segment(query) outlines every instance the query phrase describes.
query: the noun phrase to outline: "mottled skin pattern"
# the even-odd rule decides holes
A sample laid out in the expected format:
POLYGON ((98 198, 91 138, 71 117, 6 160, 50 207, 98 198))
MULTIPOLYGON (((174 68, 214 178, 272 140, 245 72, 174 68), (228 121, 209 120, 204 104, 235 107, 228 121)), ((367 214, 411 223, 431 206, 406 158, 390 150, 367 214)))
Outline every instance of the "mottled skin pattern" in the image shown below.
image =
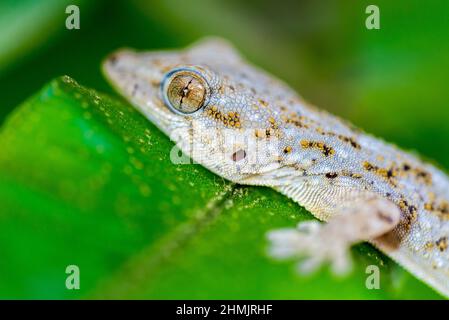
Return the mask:
POLYGON ((304 272, 312 270, 325 261, 330 262, 336 272, 346 272, 350 266, 347 254, 350 245, 359 241, 369 241, 421 279, 443 294, 449 297, 449 251, 448 247, 449 223, 449 179, 444 173, 413 155, 357 129, 347 122, 309 105, 285 84, 244 61, 227 42, 217 39, 207 39, 181 51, 166 51, 142 53, 122 49, 110 56, 104 63, 105 74, 118 91, 198 162, 217 174, 238 184, 269 186, 290 197, 327 224, 304 223, 295 228, 279 230, 270 233, 271 253, 274 257, 305 256, 299 268, 304 272), (201 109, 189 114, 174 112, 164 100, 164 84, 167 80, 167 73, 177 69, 195 72, 204 79, 207 89, 201 109))

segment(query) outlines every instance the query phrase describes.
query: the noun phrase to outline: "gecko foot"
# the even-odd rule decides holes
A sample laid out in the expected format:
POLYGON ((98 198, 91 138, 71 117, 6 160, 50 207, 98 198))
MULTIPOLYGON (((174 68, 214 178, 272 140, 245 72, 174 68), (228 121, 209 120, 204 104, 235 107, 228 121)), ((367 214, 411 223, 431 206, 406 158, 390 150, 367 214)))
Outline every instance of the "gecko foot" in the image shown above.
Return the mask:
POLYGON ((323 232, 323 227, 321 223, 314 221, 303 222, 298 224, 297 228, 290 228, 275 230, 268 233, 268 238, 271 244, 269 252, 271 256, 278 259, 297 258, 301 259, 298 264, 298 268, 301 273, 310 273, 317 270, 320 266, 329 262, 334 273, 341 275, 347 273, 351 268, 351 262, 349 256, 349 248, 351 244, 344 239, 340 239, 334 235, 323 232))

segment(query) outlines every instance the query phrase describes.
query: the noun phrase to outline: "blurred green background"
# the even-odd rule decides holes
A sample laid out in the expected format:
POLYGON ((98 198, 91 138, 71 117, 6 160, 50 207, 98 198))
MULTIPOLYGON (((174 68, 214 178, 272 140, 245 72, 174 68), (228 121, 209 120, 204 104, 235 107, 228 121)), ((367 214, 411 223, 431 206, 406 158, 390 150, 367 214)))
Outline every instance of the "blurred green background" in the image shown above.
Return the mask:
POLYGON ((0 265, 0 297, 43 298, 113 297, 128 298, 436 298, 440 297, 369 246, 361 245, 354 249, 355 260, 361 265, 349 279, 336 279, 325 271, 315 277, 302 279, 294 275, 292 264, 269 262, 263 253, 265 231, 277 226, 292 226, 296 221, 311 217, 285 198, 263 188, 240 188, 223 181, 198 167, 179 168, 167 163, 171 144, 155 129, 117 97, 100 73, 101 59, 120 46, 145 50, 182 47, 206 35, 222 36, 233 42, 247 59, 286 81, 311 103, 350 120, 360 127, 449 168, 449 89, 449 3, 445 1, 376 1, 381 13, 381 30, 367 30, 365 9, 372 1, 220 1, 216 0, 166 1, 110 1, 5 0, 0 3, 0 191, 0 246, 2 254, 0 265), (86 264, 82 291, 69 291, 64 288, 64 266, 71 263, 86 264), (364 265, 382 261, 384 291, 369 292, 364 286, 364 265), (81 14, 81 30, 67 30, 65 8, 69 4, 78 4, 81 14), (102 96, 101 111, 96 110, 97 94, 59 79, 46 86, 52 79, 65 74, 87 87, 109 94, 114 100, 102 96), (140 139, 144 136, 153 141, 151 150, 144 148, 140 139), (203 209, 212 201, 216 209, 203 209), (148 206, 152 209, 151 219, 146 216, 148 206), (87 118, 84 107, 92 110, 87 118))

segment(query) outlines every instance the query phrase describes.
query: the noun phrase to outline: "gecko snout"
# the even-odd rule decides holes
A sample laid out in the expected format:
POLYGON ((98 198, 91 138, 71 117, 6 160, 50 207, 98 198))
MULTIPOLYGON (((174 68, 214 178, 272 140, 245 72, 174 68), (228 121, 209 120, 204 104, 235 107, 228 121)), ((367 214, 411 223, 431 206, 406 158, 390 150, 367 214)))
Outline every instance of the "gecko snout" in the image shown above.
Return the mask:
POLYGON ((116 67, 121 60, 125 61, 127 57, 132 57, 135 55, 135 51, 131 49, 127 48, 124 48, 117 50, 107 56, 105 60, 105 65, 107 65, 111 67, 116 67))

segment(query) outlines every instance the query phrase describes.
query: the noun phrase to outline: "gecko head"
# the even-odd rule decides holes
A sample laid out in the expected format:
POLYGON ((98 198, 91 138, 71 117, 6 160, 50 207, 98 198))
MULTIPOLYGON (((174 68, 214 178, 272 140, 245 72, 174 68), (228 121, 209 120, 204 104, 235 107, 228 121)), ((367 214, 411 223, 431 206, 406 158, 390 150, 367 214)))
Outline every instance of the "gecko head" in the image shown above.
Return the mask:
POLYGON ((103 65, 104 73, 116 89, 152 122, 175 142, 182 151, 214 172, 232 181, 239 182, 262 171, 270 170, 277 165, 276 158, 265 147, 259 151, 258 157, 251 160, 251 156, 256 156, 250 149, 256 147, 257 141, 269 136, 274 141, 280 124, 278 104, 272 103, 275 96, 289 97, 293 94, 281 83, 245 62, 228 42, 215 38, 207 38, 183 50, 177 51, 158 51, 141 53, 125 49, 117 51, 108 57, 103 65))

